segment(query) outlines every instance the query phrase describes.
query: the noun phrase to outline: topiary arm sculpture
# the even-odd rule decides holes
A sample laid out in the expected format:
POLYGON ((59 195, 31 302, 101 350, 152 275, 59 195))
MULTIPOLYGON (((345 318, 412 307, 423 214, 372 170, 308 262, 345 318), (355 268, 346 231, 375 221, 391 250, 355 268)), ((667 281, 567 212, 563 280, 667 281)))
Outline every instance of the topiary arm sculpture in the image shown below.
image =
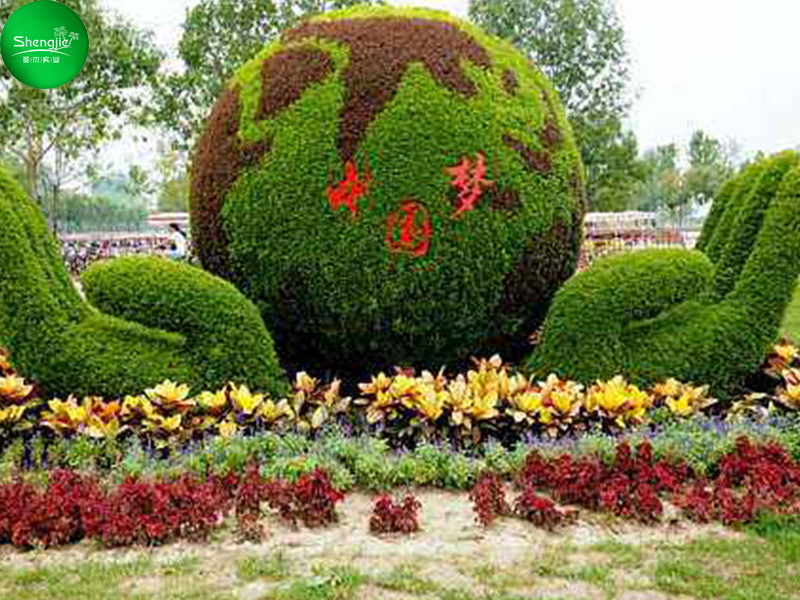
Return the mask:
POLYGON ((19 373, 39 383, 50 395, 94 394, 112 397, 139 392, 167 378, 190 384, 197 388, 217 388, 232 379, 277 394, 284 390, 283 378, 269 335, 254 306, 228 283, 190 266, 153 258, 133 258, 93 269, 86 279, 88 296, 118 316, 106 315, 82 300, 71 281, 41 212, 2 169, 0 169, 0 345, 8 348, 19 373))
POLYGON ((585 382, 608 378, 620 373, 640 384, 650 384, 672 376, 688 382, 709 383, 716 393, 724 394, 732 391, 757 368, 777 336, 782 315, 792 295, 800 269, 800 170, 796 153, 783 153, 745 171, 732 186, 723 187, 725 206, 707 226, 717 229, 701 237, 719 243, 716 262, 700 251, 670 250, 649 250, 598 261, 591 269, 572 278, 557 294, 546 319, 541 341, 528 363, 532 369, 542 372, 552 371, 585 382), (734 272, 736 282, 720 300, 718 294, 734 272))

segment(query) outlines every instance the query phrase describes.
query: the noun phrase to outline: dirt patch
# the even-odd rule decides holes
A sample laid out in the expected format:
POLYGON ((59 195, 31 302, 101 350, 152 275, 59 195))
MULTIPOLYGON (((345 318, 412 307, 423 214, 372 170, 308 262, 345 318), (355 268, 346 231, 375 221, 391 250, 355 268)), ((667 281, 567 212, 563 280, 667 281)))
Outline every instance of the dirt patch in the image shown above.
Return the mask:
MULTIPOLYGON (((448 589, 469 590, 480 596, 496 572, 530 573, 507 585, 516 593, 523 588, 533 597, 592 598, 602 593, 599 588, 584 581, 536 571, 537 565, 545 563, 554 555, 563 557, 563 568, 574 569, 602 562, 603 553, 590 548, 595 544, 613 542, 649 549, 658 544, 683 544, 697 538, 712 535, 734 537, 742 535, 717 525, 699 525, 686 522, 650 527, 581 511, 578 522, 556 533, 548 533, 516 519, 502 518, 487 530, 477 524, 467 494, 433 490, 412 490, 422 504, 420 532, 409 536, 373 536, 368 531, 368 522, 376 496, 362 493, 349 494, 339 508, 340 520, 334 526, 315 530, 293 529, 274 516, 265 519, 268 536, 262 543, 238 543, 228 534, 205 544, 178 543, 154 549, 122 549, 102 550, 88 543, 48 551, 20 552, 5 548, 0 552, 0 560, 7 567, 16 569, 84 562, 90 560, 117 563, 148 558, 158 567, 195 559, 191 578, 200 578, 209 588, 235 590, 238 597, 251 598, 266 590, 267 580, 245 583, 236 576, 236 563, 247 557, 269 557, 281 552, 291 566, 291 577, 303 577, 317 567, 347 566, 368 577, 385 576, 396 569, 409 568, 414 576, 448 589)), ((157 577, 146 576, 137 580, 136 591, 157 596, 162 584, 157 577)), ((368 598, 408 598, 404 592, 369 586, 368 598)), ((636 591, 620 596, 627 600, 660 600, 663 595, 636 591)))

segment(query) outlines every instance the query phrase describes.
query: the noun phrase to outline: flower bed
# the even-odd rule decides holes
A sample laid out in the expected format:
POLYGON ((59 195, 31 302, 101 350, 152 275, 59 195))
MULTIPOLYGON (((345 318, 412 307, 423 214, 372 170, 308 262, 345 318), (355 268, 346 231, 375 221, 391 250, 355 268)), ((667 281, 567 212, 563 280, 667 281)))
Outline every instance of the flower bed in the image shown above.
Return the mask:
MULTIPOLYGON (((382 373, 357 386, 360 393, 356 398, 343 394, 341 380, 325 383, 302 372, 296 375, 290 395, 279 400, 232 383, 219 390, 194 393, 187 385, 167 381, 138 395, 114 399, 94 397, 43 400, 34 387, 15 375, 5 355, 0 354, 0 430, 7 440, 24 432, 49 432, 58 436, 84 436, 97 439, 137 437, 153 448, 181 447, 213 434, 229 438, 238 433, 251 434, 258 430, 295 431, 313 435, 334 421, 356 431, 378 433, 396 447, 413 447, 422 442, 450 441, 460 447, 473 447, 491 438, 509 446, 532 437, 556 437, 597 429, 616 432, 671 417, 686 418, 720 406, 705 387, 668 380, 645 391, 618 377, 588 386, 551 375, 542 380, 514 371, 498 357, 476 361, 473 369, 454 377, 423 371, 421 376, 400 368, 393 376, 382 373)), ((795 411, 800 408, 800 353, 792 344, 779 343, 760 374, 774 391, 745 394, 727 403, 727 418, 737 418, 744 414, 765 417, 779 410, 795 411)))
POLYGON ((226 516, 234 515, 239 536, 250 540, 262 538, 263 530, 260 521, 264 504, 294 526, 299 520, 308 527, 323 526, 336 520, 335 506, 345 496, 331 484, 327 474, 318 470, 295 481, 265 480, 254 466, 241 476, 234 473, 202 479, 185 473, 173 479, 141 480, 129 478, 117 486, 104 486, 99 479, 70 470, 55 470, 47 474, 47 484, 40 487, 20 479, 0 485, 0 543, 9 543, 21 548, 57 546, 91 538, 105 546, 156 545, 182 539, 200 542, 224 525, 226 516))
MULTIPOLYGON (((153 545, 178 540, 203 540, 224 526, 228 516, 239 539, 261 539, 264 533, 263 516, 268 508, 293 526, 320 527, 337 521, 336 506, 345 496, 326 472, 318 468, 293 480, 265 477, 253 463, 241 473, 230 471, 219 474, 173 473, 172 477, 140 478, 128 477, 119 484, 73 470, 59 469, 29 477, 0 484, 0 543, 9 543, 22 548, 61 545, 91 538, 106 546, 153 545)), ((701 522, 716 521, 729 525, 749 524, 763 514, 800 515, 800 465, 781 444, 753 442, 743 436, 703 475, 694 471, 684 460, 656 457, 650 442, 640 443, 634 450, 626 441, 617 444, 613 460, 605 462, 599 454, 545 456, 535 451, 527 453, 520 468, 510 474, 519 493, 512 503, 507 502, 504 479, 495 472, 484 472, 470 492, 478 521, 488 527, 499 517, 513 516, 550 530, 574 522, 578 509, 608 513, 647 524, 661 523, 668 502, 687 518, 701 522)), ((377 499, 372 516, 364 526, 377 533, 418 531, 420 504, 409 494, 399 504, 386 494, 377 499)))

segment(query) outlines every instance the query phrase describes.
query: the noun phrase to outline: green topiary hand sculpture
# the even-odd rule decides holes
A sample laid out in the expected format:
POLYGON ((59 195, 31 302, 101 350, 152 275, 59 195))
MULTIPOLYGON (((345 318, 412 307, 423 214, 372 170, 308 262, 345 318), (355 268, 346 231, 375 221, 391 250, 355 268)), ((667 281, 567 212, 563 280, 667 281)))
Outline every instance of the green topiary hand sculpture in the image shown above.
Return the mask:
POLYGON ((110 397, 137 393, 167 378, 201 388, 217 388, 231 380, 276 394, 284 391, 284 381, 270 337, 255 307, 231 285, 199 269, 158 258, 131 257, 95 267, 87 273, 84 284, 89 300, 104 313, 82 300, 70 279, 40 211, 11 178, 0 167, 0 345, 8 348, 18 372, 41 385, 49 395, 94 394, 110 397))
POLYGON ((697 250, 649 250, 598 261, 591 269, 572 278, 559 291, 545 321, 541 340, 527 365, 538 372, 554 372, 586 383, 622 373, 638 384, 649 384, 671 377, 712 386, 714 392, 723 395, 732 391, 758 367, 777 337, 781 319, 795 287, 800 269, 800 159, 794 152, 784 152, 750 166, 721 189, 703 229, 697 250))

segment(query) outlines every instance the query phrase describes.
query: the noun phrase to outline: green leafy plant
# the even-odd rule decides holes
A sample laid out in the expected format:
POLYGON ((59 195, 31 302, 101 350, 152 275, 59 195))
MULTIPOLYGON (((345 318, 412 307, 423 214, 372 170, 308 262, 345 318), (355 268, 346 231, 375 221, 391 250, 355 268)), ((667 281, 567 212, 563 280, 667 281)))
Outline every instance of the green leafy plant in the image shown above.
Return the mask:
POLYGON ((756 371, 777 338, 781 318, 795 288, 800 267, 800 209, 800 159, 796 152, 783 152, 752 165, 720 192, 719 207, 707 224, 698 251, 650 250, 603 259, 568 282, 557 294, 547 318, 539 345, 529 360, 529 368, 546 373, 551 371, 585 382, 622 374, 638 385, 657 383, 672 378, 709 385, 712 394, 729 395, 740 389, 746 377, 756 371))
POLYGON ((268 334, 255 307, 228 283, 200 270, 181 263, 149 257, 129 257, 97 267, 85 276, 84 289, 91 303, 84 302, 73 285, 42 213, 4 170, 0 171, 0 345, 8 349, 17 370, 50 394, 83 396, 92 394, 108 396, 139 392, 167 378, 203 387, 215 387, 234 380, 277 391, 285 390, 282 374, 268 334))

